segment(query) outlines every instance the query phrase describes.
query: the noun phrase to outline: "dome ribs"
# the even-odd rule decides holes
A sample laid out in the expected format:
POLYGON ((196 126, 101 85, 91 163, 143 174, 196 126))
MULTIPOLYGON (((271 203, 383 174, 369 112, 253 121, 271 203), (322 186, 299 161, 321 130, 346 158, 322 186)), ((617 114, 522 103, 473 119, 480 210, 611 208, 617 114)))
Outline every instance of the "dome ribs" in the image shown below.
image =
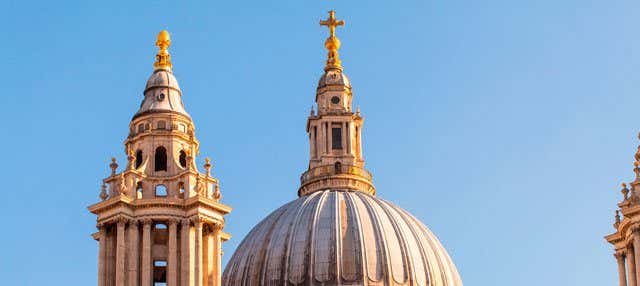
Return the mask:
POLYGON ((310 250, 312 238, 313 224, 312 218, 314 218, 317 211, 319 201, 318 196, 324 195, 324 192, 310 196, 308 203, 305 201, 305 206, 300 209, 292 228, 292 235, 290 239, 290 244, 288 245, 287 272, 288 281, 294 285, 298 285, 304 282, 308 278, 307 276, 310 258, 310 250))
POLYGON ((340 220, 338 220, 340 232, 339 257, 341 260, 340 267, 340 272, 341 278, 347 282, 355 282, 362 281, 362 270, 363 253, 361 245, 362 241, 357 213, 353 200, 353 194, 350 192, 344 192, 339 196, 338 209, 340 220))
POLYGON ((378 200, 374 200, 369 197, 365 198, 369 201, 371 207, 377 218, 381 230, 384 237, 384 241, 388 252, 388 256, 387 260, 391 270, 390 275, 396 283, 403 285, 408 282, 407 264, 406 257, 406 251, 404 247, 405 244, 400 234, 401 230, 397 226, 395 221, 390 218, 388 214, 378 200))
POLYGON ((266 274, 265 285, 281 286, 286 279, 287 275, 287 265, 290 241, 294 226, 294 224, 298 218, 301 211, 311 198, 311 196, 302 200, 296 200, 287 210, 286 215, 283 216, 283 219, 279 220, 276 226, 277 232, 273 233, 274 239, 270 240, 266 274))
POLYGON ((335 214, 336 208, 336 192, 325 192, 320 198, 316 210, 312 232, 311 249, 312 272, 312 276, 314 280, 323 283, 335 280, 336 276, 337 268, 336 262, 338 258, 336 254, 336 218, 335 214))
POLYGON ((342 190, 323 190, 301 197, 287 204, 267 217, 251 231, 229 262, 223 282, 224 286, 245 286, 254 285, 281 286, 286 285, 313 286, 317 285, 368 286, 463 286, 458 274, 448 254, 434 235, 419 221, 409 213, 389 202, 365 193, 342 190))
POLYGON ((413 230, 404 218, 394 206, 383 200, 379 200, 379 203, 386 206, 384 209, 386 213, 390 216, 398 229, 397 234, 401 237, 404 242, 403 244, 404 248, 407 266, 409 266, 411 279, 414 283, 410 285, 416 285, 423 286, 427 285, 426 273, 428 272, 425 268, 423 260, 422 248, 417 241, 413 230))
POLYGON ((364 250, 366 261, 364 265, 368 279, 375 282, 381 281, 384 277, 384 273, 387 272, 384 265, 381 264, 384 260, 387 253, 385 250, 384 240, 380 234, 376 217, 365 203, 366 197, 365 195, 354 193, 354 200, 360 222, 362 227, 361 238, 363 243, 362 246, 364 250))

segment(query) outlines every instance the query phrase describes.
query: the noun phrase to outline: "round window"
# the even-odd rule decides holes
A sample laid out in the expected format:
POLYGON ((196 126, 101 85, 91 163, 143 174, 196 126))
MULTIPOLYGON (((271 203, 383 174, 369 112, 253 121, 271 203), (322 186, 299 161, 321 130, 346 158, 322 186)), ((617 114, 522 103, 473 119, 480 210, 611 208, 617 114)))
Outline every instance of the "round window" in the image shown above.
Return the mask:
POLYGON ((158 101, 162 101, 166 98, 165 97, 164 93, 159 93, 161 94, 157 95, 157 99, 158 101))
POLYGON ((337 96, 335 96, 331 98, 331 102, 334 104, 338 104, 340 102, 340 98, 337 96))

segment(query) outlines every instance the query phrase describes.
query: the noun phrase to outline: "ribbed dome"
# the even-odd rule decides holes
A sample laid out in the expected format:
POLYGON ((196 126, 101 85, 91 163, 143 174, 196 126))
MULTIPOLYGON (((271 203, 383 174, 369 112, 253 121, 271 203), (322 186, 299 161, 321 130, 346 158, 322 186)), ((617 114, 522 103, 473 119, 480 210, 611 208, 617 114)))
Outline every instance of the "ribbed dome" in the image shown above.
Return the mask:
POLYGON ((341 70, 337 69, 330 69, 323 74, 318 83, 318 89, 328 86, 333 85, 343 86, 351 88, 351 84, 349 78, 341 70))
POLYGON ((144 99, 139 110, 134 117, 144 113, 155 112, 175 112, 190 117, 184 107, 181 97, 181 90, 177 80, 170 70, 162 69, 156 69, 147 82, 144 92, 144 99))
POLYGON ((301 197, 279 208, 254 227, 239 246, 226 267, 223 277, 223 286, 248 285, 419 285, 442 286, 461 286, 462 282, 452 261, 436 237, 419 221, 407 212, 388 202, 362 192, 354 192, 326 190, 301 197))

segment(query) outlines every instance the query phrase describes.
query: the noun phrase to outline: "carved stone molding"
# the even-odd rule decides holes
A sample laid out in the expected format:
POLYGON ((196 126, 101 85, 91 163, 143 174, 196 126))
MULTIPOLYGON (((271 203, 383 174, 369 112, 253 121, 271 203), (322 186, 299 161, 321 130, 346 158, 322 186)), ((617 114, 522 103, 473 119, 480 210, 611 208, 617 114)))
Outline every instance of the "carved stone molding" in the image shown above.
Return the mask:
POLYGON ((167 224, 171 226, 175 226, 181 221, 177 218, 170 218, 167 220, 167 224))
POLYGON ((129 219, 125 217, 121 216, 120 216, 115 219, 115 220, 118 226, 125 226, 129 221, 129 219))

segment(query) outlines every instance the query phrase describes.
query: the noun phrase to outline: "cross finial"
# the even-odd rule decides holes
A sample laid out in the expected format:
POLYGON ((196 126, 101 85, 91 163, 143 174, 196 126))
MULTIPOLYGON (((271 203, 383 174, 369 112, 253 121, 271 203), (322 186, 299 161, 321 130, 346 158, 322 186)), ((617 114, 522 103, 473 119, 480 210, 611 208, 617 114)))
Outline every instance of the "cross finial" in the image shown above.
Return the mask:
POLYGON ((338 26, 344 26, 345 22, 342 20, 337 20, 335 17, 335 12, 336 11, 333 10, 329 11, 329 18, 326 20, 322 20, 320 21, 320 25, 328 27, 330 32, 330 37, 335 37, 335 28, 338 26))
POLYGON ((325 70, 326 71, 330 69, 338 69, 342 70, 341 62, 339 58, 338 51, 340 47, 341 43, 339 39, 335 35, 335 31, 336 27, 345 25, 345 21, 341 20, 337 20, 335 17, 335 11, 331 10, 329 13, 329 18, 326 20, 321 20, 320 23, 321 26, 325 26, 329 27, 330 35, 325 42, 325 46, 328 51, 328 57, 326 65, 325 70))

